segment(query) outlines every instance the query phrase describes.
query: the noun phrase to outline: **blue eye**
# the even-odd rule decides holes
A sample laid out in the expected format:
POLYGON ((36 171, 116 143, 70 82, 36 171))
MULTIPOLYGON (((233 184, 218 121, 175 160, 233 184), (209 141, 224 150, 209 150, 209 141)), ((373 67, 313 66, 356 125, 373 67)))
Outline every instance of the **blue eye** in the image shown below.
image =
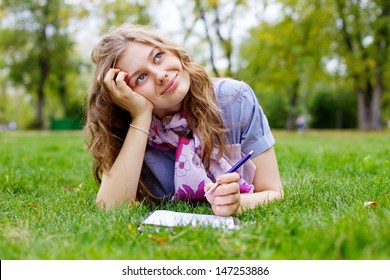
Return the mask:
POLYGON ((141 82, 146 79, 147 74, 146 76, 146 74, 142 74, 139 76, 138 77, 136 80, 136 84, 140 83, 141 82))
POLYGON ((156 62, 162 58, 163 53, 161 52, 160 52, 156 54, 154 58, 155 63, 156 62))

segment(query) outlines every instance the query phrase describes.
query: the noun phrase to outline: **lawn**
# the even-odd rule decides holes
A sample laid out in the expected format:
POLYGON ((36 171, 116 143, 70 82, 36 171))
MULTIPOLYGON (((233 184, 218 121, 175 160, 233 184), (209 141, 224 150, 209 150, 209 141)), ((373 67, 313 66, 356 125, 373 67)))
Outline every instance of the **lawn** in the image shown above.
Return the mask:
POLYGON ((159 233, 138 231, 138 225, 145 215, 155 209, 163 209, 204 214, 212 214, 207 204, 191 205, 184 203, 153 206, 142 204, 124 205, 107 213, 96 208, 94 202, 98 187, 92 177, 90 157, 86 150, 81 132, 0 132, 0 259, 190 259, 270 259, 325 260, 390 259, 390 132, 373 133, 329 131, 310 131, 300 134, 295 132, 275 131, 277 157, 285 190, 285 198, 281 201, 248 211, 238 216, 242 225, 238 231, 232 231, 202 227, 197 228, 185 227, 159 233), (364 202, 375 201, 374 205, 365 207, 364 202))

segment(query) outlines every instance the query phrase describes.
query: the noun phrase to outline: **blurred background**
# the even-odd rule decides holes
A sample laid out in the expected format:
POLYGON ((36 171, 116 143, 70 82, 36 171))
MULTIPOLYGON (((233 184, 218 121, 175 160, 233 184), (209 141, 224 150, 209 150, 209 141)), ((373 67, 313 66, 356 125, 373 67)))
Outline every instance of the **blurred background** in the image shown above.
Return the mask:
POLYGON ((382 130, 390 126, 390 0, 165 0, 0 0, 0 130, 33 129, 80 129, 83 125, 84 109, 93 70, 89 55, 102 34, 123 23, 144 24, 150 25, 190 51, 195 61, 203 65, 213 77, 226 76, 242 80, 252 86, 269 120, 271 127, 290 130, 310 128, 317 129, 341 129, 382 130))

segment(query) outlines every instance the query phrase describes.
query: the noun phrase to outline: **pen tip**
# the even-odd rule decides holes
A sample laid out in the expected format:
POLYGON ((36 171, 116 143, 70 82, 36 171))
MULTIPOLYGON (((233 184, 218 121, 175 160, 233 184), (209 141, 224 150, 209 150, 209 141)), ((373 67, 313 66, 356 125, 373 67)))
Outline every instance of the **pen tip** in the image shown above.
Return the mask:
POLYGON ((249 155, 252 155, 254 151, 253 150, 249 152, 249 155))

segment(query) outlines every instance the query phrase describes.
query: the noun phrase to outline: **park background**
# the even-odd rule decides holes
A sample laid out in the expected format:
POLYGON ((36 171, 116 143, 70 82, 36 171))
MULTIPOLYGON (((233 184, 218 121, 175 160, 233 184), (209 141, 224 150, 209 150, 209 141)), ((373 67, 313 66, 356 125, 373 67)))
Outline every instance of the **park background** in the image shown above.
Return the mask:
POLYGON ((212 76, 228 76, 243 80, 253 87, 266 113, 273 128, 295 129, 298 116, 303 116, 308 127, 346 129, 379 130, 387 126, 390 119, 390 95, 389 28, 390 24, 389 1, 381 0, 320 0, 310 1, 288 0, 277 1, 265 0, 208 0, 174 1, 70 0, 1 0, 0 5, 0 122, 4 128, 35 129, 62 128, 68 126, 79 127, 82 120, 93 67, 90 61, 92 48, 102 34, 123 23, 148 24, 172 38, 191 52, 195 60, 205 66, 212 76))
MULTIPOLYGON (((0 0, 0 131, 0 255, 0 259, 390 259, 389 216, 390 195, 389 170, 390 71, 389 52, 390 2, 386 0, 263 0, 126 1, 122 0, 0 0), (143 204, 124 205, 107 213, 96 209, 94 203, 98 187, 92 178, 91 163, 81 130, 93 67, 89 55, 101 35, 122 23, 149 24, 169 36, 192 53, 195 60, 204 65, 212 76, 228 76, 245 81, 253 88, 268 118, 276 139, 276 148, 286 199, 240 214, 241 229, 234 233, 206 228, 185 228, 170 232, 150 233, 138 232, 137 227, 145 215, 156 208, 143 204), (305 130, 296 132, 299 116, 305 120, 305 130)), ((179 203, 162 207, 169 210, 211 214, 208 206, 179 203)))

